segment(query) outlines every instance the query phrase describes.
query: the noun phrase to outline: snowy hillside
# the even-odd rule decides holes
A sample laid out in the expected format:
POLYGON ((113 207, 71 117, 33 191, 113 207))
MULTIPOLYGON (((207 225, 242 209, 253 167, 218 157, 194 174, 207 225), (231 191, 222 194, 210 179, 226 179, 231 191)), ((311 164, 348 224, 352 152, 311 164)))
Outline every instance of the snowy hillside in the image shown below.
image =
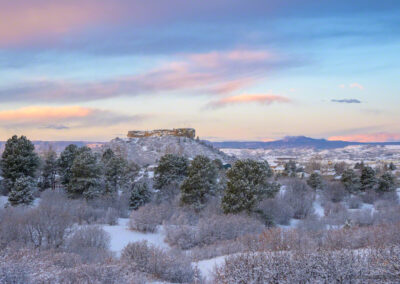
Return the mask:
POLYGON ((196 140, 182 137, 168 136, 164 136, 162 137, 149 137, 139 138, 123 139, 117 138, 104 145, 103 149, 111 148, 115 153, 120 153, 129 160, 133 161, 142 166, 155 164, 160 157, 166 154, 175 154, 182 155, 190 159, 198 155, 204 155, 212 159, 220 159, 222 162, 229 163, 233 162, 233 158, 211 146, 196 140))

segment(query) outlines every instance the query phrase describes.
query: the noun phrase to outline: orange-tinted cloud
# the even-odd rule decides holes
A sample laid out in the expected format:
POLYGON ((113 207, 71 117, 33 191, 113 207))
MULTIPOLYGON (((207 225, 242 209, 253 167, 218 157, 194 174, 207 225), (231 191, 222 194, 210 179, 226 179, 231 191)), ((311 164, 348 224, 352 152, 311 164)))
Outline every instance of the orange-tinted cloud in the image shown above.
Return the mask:
POLYGON ((107 17, 107 5, 103 5, 96 1, 79 1, 75 0, 65 1, 25 1, 15 0, 8 3, 2 4, 0 11, 0 46, 10 46, 41 38, 51 39, 52 37, 63 35, 74 30, 78 30, 89 25, 94 24, 98 21, 107 17))
POLYGON ((32 120, 37 121, 48 120, 73 118, 80 117, 84 117, 89 115, 94 110, 77 106, 48 107, 44 106, 33 106, 31 107, 26 107, 14 110, 10 110, 0 111, 0 121, 32 120))
POLYGON ((274 103, 288 103, 292 101, 288 98, 283 96, 271 94, 242 94, 240 95, 222 98, 216 101, 210 103, 208 106, 212 108, 216 108, 223 107, 229 105, 236 104, 255 103, 264 104, 268 105, 274 103))
POLYGON ((111 125, 123 122, 136 121, 143 118, 138 115, 129 115, 117 114, 110 111, 96 109, 77 106, 63 106, 59 107, 39 106, 31 106, 18 109, 0 111, 0 127, 10 128, 19 127, 17 128, 35 127, 43 129, 52 129, 59 130, 68 129, 71 127, 77 127, 98 125, 111 125))
POLYGON ((400 141, 400 134, 388 133, 375 133, 373 134, 359 134, 343 136, 336 136, 328 138, 328 140, 333 140, 331 141, 338 140, 348 141, 355 142, 387 142, 400 141))

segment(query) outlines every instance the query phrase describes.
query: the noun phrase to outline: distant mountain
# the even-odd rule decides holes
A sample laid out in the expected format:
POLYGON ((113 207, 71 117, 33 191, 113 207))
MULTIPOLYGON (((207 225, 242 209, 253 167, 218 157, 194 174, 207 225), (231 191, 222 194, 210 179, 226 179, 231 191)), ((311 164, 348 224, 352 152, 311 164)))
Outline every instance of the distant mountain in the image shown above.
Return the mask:
POLYGON ((235 141, 213 142, 209 142, 214 146, 218 148, 248 149, 268 149, 291 148, 302 148, 325 149, 330 149, 341 148, 353 145, 372 145, 376 146, 381 145, 400 145, 400 142, 388 142, 366 143, 358 142, 336 141, 332 141, 324 139, 316 139, 308 137, 302 136, 289 136, 279 140, 266 142, 258 141, 235 141))

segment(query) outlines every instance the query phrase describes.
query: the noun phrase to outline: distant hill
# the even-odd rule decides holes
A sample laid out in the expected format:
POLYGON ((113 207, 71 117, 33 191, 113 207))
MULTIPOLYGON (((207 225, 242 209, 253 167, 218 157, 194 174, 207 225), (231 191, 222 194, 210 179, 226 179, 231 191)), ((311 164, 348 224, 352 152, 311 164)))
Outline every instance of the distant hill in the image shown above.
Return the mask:
MULTIPOLYGON (((73 144, 79 146, 77 147, 88 146, 92 148, 97 148, 102 146, 106 142, 98 142, 78 141, 31 141, 34 145, 37 152, 42 152, 52 147, 53 150, 58 153, 61 153, 65 148, 66 147, 71 144, 73 144)), ((6 142, 4 141, 0 141, 0 153, 2 153, 6 142)))
POLYGON ((288 136, 283 139, 279 140, 266 142, 258 141, 235 141, 213 142, 209 142, 214 146, 218 148, 246 149, 268 149, 291 148, 302 148, 325 149, 330 149, 341 148, 353 145, 371 145, 375 146, 380 145, 400 145, 400 142, 386 142, 366 143, 358 142, 336 141, 332 141, 324 139, 316 139, 308 137, 302 136, 288 136))

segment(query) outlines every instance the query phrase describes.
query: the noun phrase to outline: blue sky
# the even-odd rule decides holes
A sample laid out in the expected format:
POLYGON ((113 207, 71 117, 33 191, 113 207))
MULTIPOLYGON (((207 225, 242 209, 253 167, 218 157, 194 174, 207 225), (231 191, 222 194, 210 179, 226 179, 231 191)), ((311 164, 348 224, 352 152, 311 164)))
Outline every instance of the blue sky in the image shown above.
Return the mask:
POLYGON ((363 141, 389 141, 400 140, 399 90, 400 58, 400 1, 317 1, 305 0, 239 1, 217 0, 194 1, 174 0, 126 1, 62 0, 0 1, 0 141, 14 134, 24 134, 33 139, 50 140, 108 140, 117 136, 125 136, 128 130, 161 128, 194 127, 202 138, 217 140, 273 140, 288 135, 305 135, 315 137, 363 141))

